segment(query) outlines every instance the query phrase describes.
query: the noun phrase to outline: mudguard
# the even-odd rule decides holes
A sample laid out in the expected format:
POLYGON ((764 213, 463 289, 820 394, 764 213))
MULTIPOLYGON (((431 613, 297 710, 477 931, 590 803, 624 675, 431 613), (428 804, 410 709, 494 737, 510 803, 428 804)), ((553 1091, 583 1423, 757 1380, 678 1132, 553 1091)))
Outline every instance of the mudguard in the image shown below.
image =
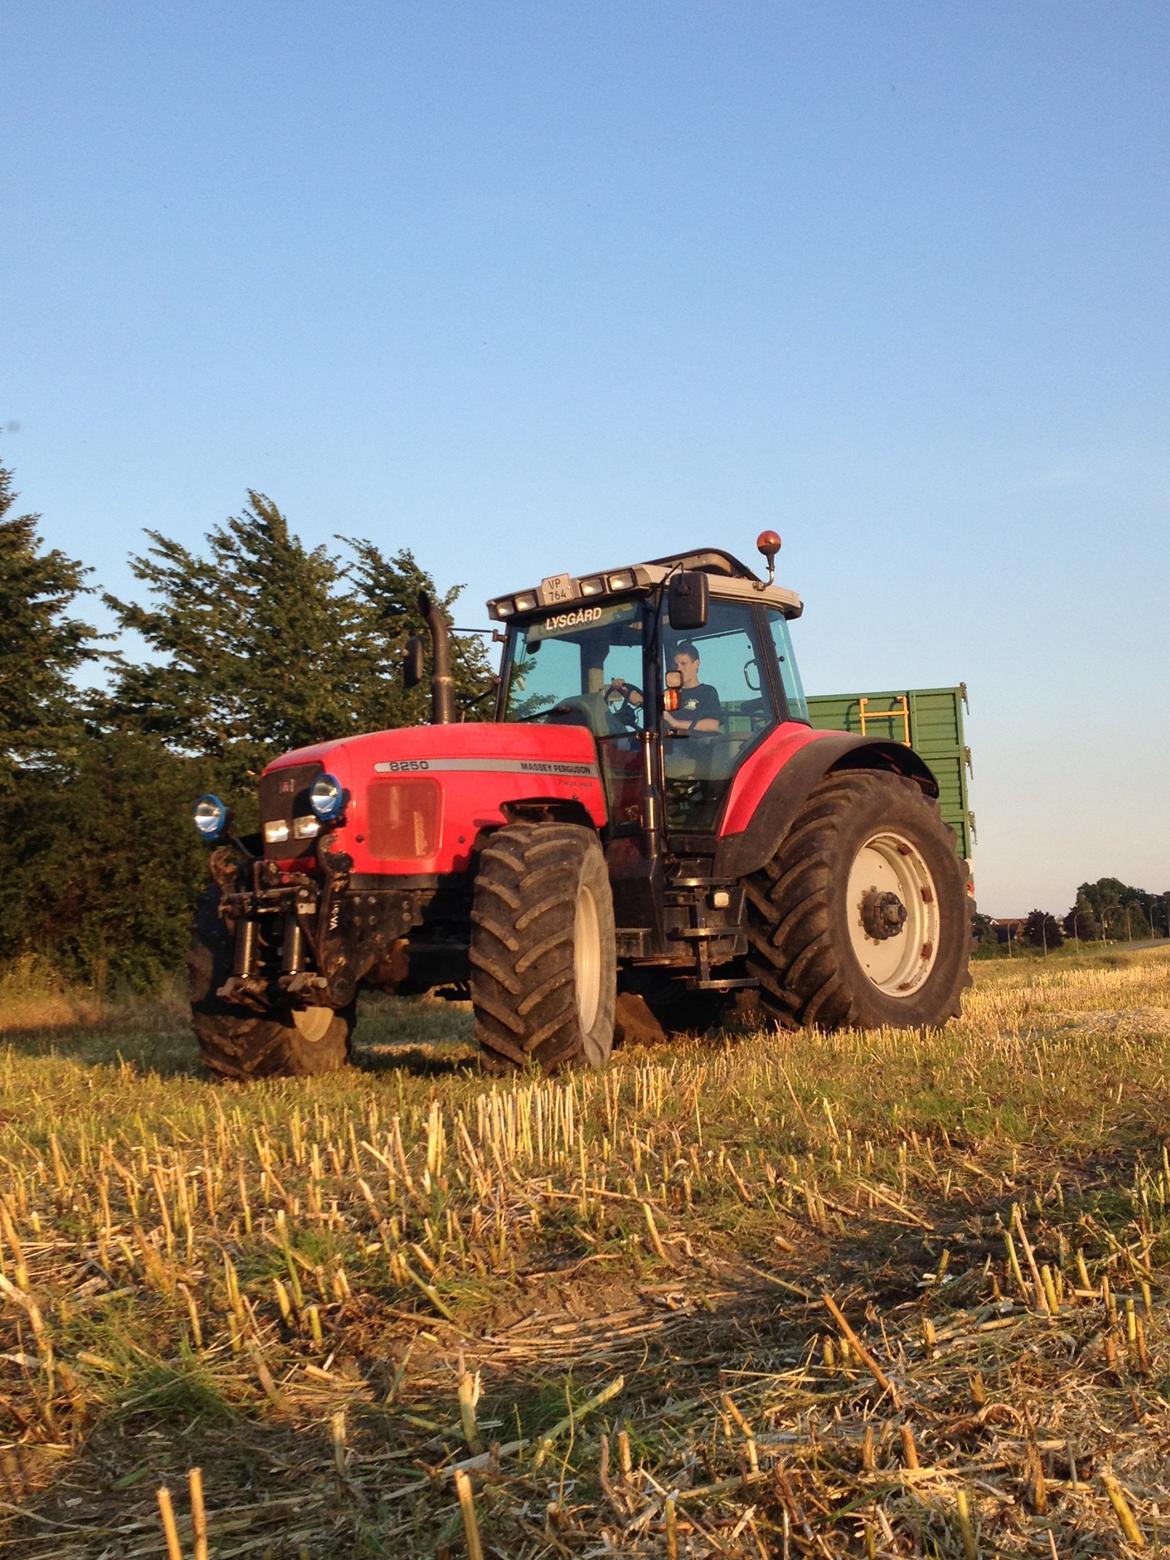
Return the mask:
POLYGON ((887 739, 863 737, 853 734, 815 730, 785 722, 751 757, 737 775, 723 810, 712 871, 717 878, 738 878, 760 869, 775 853, 815 784, 833 768, 887 769, 915 780, 929 796, 938 797, 938 785, 931 770, 913 749, 887 739))

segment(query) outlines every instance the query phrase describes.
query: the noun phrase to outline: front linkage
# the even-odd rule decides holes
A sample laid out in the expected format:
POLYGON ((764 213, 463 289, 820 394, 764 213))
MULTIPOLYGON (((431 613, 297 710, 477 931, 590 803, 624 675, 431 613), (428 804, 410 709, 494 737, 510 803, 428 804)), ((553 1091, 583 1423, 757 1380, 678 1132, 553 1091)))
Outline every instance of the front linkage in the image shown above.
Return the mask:
POLYGON ((324 1072, 347 1059, 358 982, 394 992, 407 983, 410 971, 406 945, 413 932, 425 957, 424 937, 445 942, 434 914, 444 906, 442 887, 435 879, 364 886, 343 869, 321 877, 285 870, 252 855, 241 841, 235 850, 217 849, 209 863, 213 882, 201 899, 189 961, 192 1013, 204 1057, 214 1072, 246 1078, 276 1072, 324 1072))

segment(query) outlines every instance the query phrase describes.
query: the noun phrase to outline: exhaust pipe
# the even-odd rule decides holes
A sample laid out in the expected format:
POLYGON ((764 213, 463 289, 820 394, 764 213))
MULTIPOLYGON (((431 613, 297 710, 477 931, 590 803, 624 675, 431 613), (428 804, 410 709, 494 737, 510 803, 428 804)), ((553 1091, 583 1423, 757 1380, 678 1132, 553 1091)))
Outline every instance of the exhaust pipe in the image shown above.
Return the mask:
POLYGON ((431 682, 432 724, 449 724, 455 721, 455 699, 451 663, 449 627, 444 613, 425 591, 419 591, 417 608, 426 621, 432 642, 432 667, 431 682))

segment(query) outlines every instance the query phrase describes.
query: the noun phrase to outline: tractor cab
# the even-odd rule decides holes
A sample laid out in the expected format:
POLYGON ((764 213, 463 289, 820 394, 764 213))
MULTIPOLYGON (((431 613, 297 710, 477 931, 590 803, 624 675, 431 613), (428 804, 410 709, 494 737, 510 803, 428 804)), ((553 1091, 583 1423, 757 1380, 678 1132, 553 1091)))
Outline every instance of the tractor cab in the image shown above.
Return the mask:
MULTIPOLYGON (((643 779, 648 777, 663 797, 666 834, 676 848, 693 848, 692 836, 711 836, 735 772, 753 747, 783 721, 808 722, 808 713, 787 626, 803 609, 798 595, 758 576, 727 552, 703 550, 578 578, 566 575, 547 578, 536 588, 490 601, 489 614, 507 627, 496 716, 497 721, 587 726, 597 743, 613 834, 636 833, 644 826, 643 779)), ((771 565, 779 539, 766 532, 760 544, 771 565)))

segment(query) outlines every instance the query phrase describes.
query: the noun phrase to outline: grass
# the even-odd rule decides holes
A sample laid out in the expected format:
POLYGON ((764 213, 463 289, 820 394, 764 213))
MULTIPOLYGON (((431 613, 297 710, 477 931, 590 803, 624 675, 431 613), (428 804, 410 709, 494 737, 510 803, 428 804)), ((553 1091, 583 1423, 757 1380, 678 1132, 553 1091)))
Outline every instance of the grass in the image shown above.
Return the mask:
POLYGON ((467 1011, 431 1002, 371 1007, 358 1030, 361 1067, 323 1080, 214 1087, 199 1077, 178 1000, 92 1003, 8 976, 0 1001, 0 1548, 23 1557, 496 1555, 1087 1556, 1164 1551, 1170 1543, 1170 1324, 1170 1082, 1170 956, 1154 951, 981 964, 961 1021, 921 1037, 892 1032, 724 1037, 619 1053, 605 1074, 489 1079, 477 1070, 467 1011))

